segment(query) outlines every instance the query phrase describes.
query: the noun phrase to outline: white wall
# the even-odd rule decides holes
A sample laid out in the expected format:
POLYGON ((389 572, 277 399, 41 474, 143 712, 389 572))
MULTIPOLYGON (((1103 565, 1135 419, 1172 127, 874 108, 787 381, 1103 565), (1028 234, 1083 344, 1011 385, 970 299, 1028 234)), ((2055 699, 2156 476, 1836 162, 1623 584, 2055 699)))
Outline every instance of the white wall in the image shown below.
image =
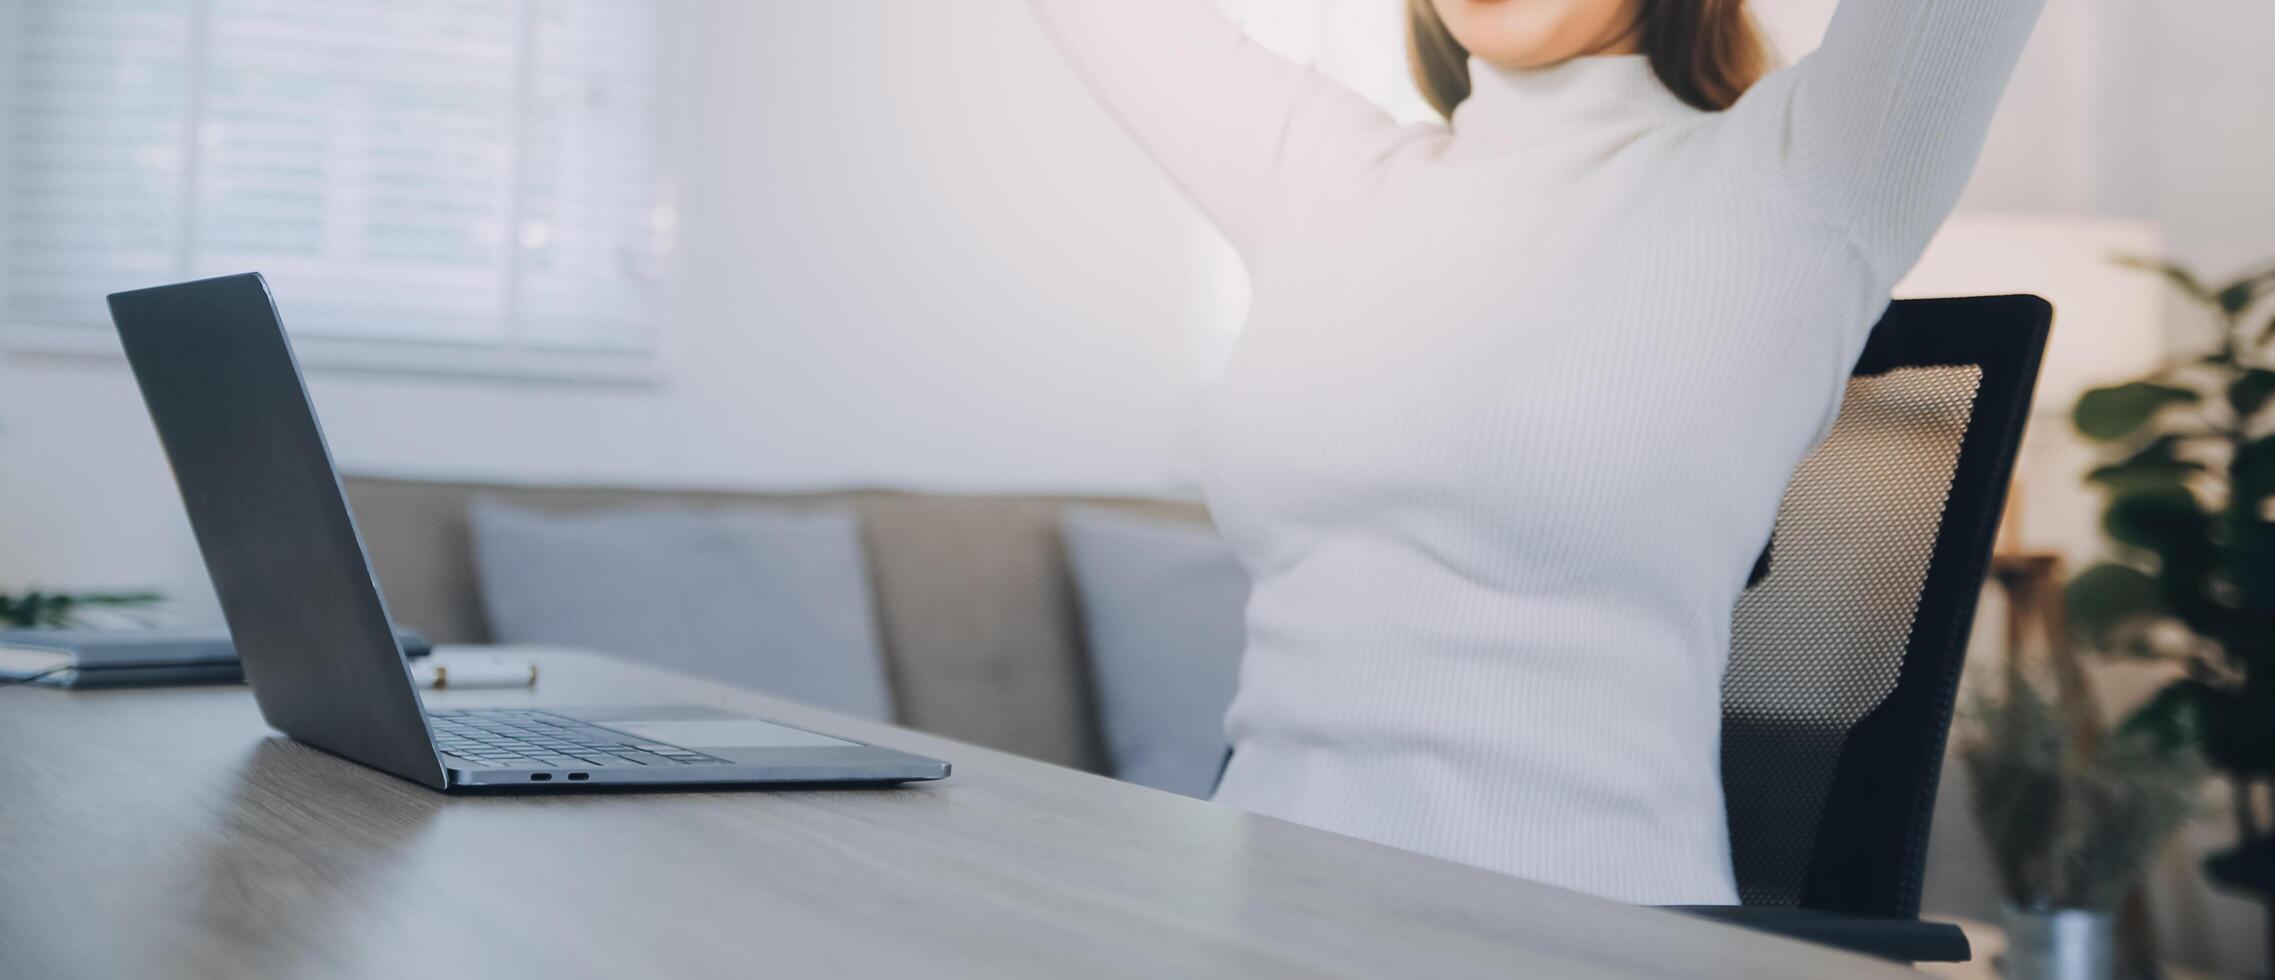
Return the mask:
MULTIPOLYGON (((662 384, 606 386, 312 370, 311 387, 341 466, 347 470, 542 481, 597 481, 770 487, 861 484, 961 489, 1169 491, 1193 378, 1189 333, 1203 299, 1194 216, 1123 135, 1095 110, 1015 0, 954 3, 751 3, 740 0, 682 0, 674 10, 672 140, 679 164, 682 236, 662 384)), ((213 608, 166 468, 121 361, 0 352, 0 588, 156 586, 187 599, 190 619, 211 618, 213 608)))
MULTIPOLYGON (((2261 0, 2157 0, 2152 4, 2133 4, 2160 13, 2152 32, 2158 78, 2151 87, 2153 113, 2137 133, 2109 132, 2108 142, 2126 147, 2104 146, 2105 154, 2125 160, 2137 154, 2150 160, 2134 164, 2151 173, 2140 201, 2119 201, 2118 206, 2144 206, 2165 224, 2177 254, 2219 270, 2234 270, 2275 261, 2275 130, 2275 14, 2275 4, 2261 0)), ((2129 37, 2113 36, 2107 45, 2127 50, 2137 43, 2129 37)))
MULTIPOLYGON (((2049 0, 2043 21, 2020 64, 1962 208, 1987 211, 2088 213, 2153 220, 2162 226, 2170 253, 2219 274, 2275 260, 2275 128, 2275 113, 2267 94, 2275 91, 2275 60, 2266 55, 2275 33, 2275 5, 2256 0, 2049 0)), ((1756 11, 1784 54, 1794 59, 1814 48, 1839 0, 1755 0, 1756 11)))

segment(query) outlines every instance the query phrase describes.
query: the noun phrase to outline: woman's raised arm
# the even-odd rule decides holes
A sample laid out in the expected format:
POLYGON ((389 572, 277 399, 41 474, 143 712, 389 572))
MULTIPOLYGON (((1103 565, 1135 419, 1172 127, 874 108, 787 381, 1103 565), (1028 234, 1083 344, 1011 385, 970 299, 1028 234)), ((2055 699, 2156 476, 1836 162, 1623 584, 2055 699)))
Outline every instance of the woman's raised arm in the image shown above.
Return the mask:
POLYGON ((1788 178, 1804 204, 1844 229, 1875 270, 1892 281, 1907 272, 1955 205, 1973 172, 1994 113, 2045 0, 1842 0, 1821 48, 1761 86, 1764 106, 1739 105, 1737 112, 1774 107, 1766 137, 1781 150, 1788 178))
POLYGON ((1355 173, 1397 127, 1380 108, 1310 68, 1297 65, 1254 43, 1208 0, 1031 0, 1031 4, 1077 71, 1113 113, 1185 191, 1245 253, 1264 240, 1274 208, 1309 182, 1355 173))

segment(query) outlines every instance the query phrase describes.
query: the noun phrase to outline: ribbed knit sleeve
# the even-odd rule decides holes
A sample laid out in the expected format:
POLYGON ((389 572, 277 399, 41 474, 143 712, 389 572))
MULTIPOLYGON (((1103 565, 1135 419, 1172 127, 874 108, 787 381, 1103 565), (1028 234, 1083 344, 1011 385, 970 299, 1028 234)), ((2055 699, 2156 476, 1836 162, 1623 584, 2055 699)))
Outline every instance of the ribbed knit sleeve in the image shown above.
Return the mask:
POLYGON ((1273 211, 1309 181, 1351 174, 1398 128, 1378 107, 1316 71, 1290 62, 1255 43, 1207 0, 1032 0, 1031 4, 1083 80, 1201 209, 1245 252, 1255 249, 1266 238, 1273 211))
POLYGON ((1760 85, 1736 110, 1772 149, 1789 187, 1803 205, 1842 229, 1880 276, 1890 282, 1907 272, 1956 203, 1973 172, 1998 103, 2045 0, 1842 0, 1820 49, 1760 85))

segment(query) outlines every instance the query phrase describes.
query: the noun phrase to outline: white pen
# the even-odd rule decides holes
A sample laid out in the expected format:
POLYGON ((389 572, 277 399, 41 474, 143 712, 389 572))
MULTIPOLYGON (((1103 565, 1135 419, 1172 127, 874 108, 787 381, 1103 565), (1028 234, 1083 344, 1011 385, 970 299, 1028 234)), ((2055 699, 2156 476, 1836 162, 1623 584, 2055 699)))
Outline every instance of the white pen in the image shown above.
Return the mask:
POLYGON ((538 668, 534 662, 482 661, 461 661, 449 663, 439 663, 423 660, 411 664, 413 679, 419 687, 436 689, 515 688, 535 686, 538 668))

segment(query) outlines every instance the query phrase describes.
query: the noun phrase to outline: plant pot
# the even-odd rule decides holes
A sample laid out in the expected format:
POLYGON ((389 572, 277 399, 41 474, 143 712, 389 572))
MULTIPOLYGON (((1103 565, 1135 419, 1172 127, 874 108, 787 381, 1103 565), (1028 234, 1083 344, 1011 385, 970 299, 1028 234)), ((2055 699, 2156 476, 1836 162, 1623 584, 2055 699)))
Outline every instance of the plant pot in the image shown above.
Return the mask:
POLYGON ((2007 949, 2000 962, 2001 973, 2008 980, 2113 980, 2117 973, 2114 952, 2115 917, 2112 912, 2082 909, 2026 908, 2006 906, 2001 921, 2007 936, 2007 949))

